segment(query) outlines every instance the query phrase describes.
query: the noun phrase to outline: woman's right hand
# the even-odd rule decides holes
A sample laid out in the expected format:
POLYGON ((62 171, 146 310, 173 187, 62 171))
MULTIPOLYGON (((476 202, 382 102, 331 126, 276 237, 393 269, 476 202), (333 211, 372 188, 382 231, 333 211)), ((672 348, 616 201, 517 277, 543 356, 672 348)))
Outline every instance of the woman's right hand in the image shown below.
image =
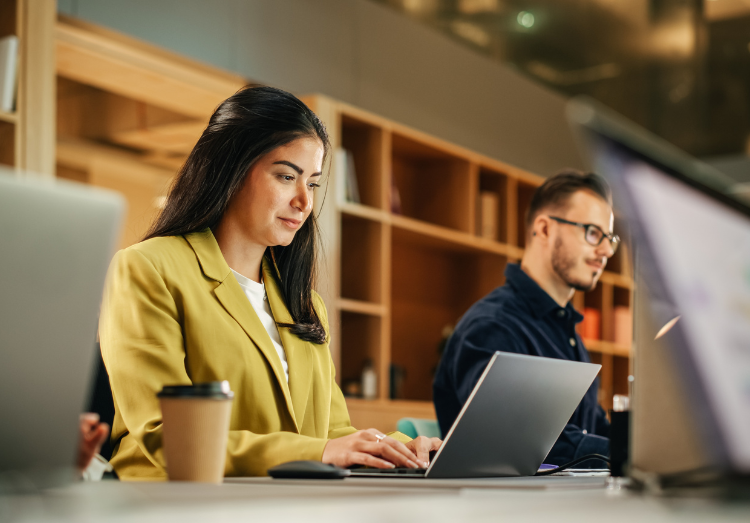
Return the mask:
POLYGON ((344 468, 354 465, 363 465, 376 468, 392 468, 396 467, 419 468, 426 468, 427 464, 418 461, 417 456, 402 443, 386 435, 375 429, 369 429, 359 431, 351 435, 329 440, 325 447, 322 458, 322 462, 331 464, 344 468))

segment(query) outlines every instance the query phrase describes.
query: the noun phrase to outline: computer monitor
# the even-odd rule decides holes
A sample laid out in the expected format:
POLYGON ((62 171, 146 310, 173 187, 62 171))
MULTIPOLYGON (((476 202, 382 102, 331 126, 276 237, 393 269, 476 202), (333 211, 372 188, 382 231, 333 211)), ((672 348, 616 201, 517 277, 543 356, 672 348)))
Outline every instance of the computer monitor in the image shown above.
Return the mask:
POLYGON ((106 271, 118 238, 124 207, 124 199, 115 193, 69 182, 20 179, 10 169, 0 169, 0 490, 31 484, 40 487, 55 485, 72 478, 80 432, 78 417, 83 410, 90 383, 98 315, 106 271))
POLYGON ((668 335, 671 360, 681 379, 686 401, 712 465, 731 472, 750 474, 750 308, 750 209, 731 194, 732 180, 593 101, 577 99, 569 103, 568 115, 595 170, 607 177, 613 187, 616 206, 629 223, 638 251, 638 268, 648 291, 651 317, 656 325, 665 325, 669 320, 679 317, 668 335))

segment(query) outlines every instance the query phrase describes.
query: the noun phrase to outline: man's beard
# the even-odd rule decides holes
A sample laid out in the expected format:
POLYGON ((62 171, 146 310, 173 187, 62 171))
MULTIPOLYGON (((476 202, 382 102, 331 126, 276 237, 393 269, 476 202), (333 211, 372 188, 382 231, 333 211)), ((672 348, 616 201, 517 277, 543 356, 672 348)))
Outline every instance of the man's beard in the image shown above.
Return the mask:
POLYGON ((576 265, 576 260, 572 257, 566 256, 561 238, 557 238, 554 245, 552 256, 552 267, 556 274, 569 286, 576 290, 586 292, 592 290, 596 285, 597 279, 592 277, 591 282, 584 282, 577 280, 571 275, 576 265))

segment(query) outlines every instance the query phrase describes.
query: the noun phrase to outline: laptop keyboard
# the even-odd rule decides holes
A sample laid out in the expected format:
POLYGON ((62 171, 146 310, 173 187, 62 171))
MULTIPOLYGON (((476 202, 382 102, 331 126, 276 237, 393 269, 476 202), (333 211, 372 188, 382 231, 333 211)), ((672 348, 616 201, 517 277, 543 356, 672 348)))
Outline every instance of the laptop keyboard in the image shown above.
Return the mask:
POLYGON ((413 469, 415 468, 396 467, 398 468, 383 469, 371 468, 355 468, 351 469, 351 476, 362 475, 385 475, 390 476, 399 475, 424 476, 427 469, 423 468, 413 469))

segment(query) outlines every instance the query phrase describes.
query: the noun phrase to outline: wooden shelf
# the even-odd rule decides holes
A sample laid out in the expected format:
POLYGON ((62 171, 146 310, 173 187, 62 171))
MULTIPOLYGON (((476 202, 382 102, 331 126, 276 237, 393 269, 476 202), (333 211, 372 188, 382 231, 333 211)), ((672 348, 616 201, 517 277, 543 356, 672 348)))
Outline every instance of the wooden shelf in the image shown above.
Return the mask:
POLYGON ((55 39, 56 67, 58 75, 131 99, 161 107, 195 118, 207 120, 218 104, 246 84, 247 80, 237 75, 204 64, 114 31, 76 19, 60 15, 54 31, 55 39))
POLYGON ((353 216, 380 222, 386 223, 390 222, 390 213, 375 208, 360 204, 346 202, 339 204, 339 209, 342 214, 353 216))
POLYGON ((380 304, 342 298, 337 301, 338 310, 366 315, 377 316, 383 316, 387 314, 388 310, 386 306, 380 304))
POLYGON ((0 111, 0 121, 11 123, 15 124, 18 121, 18 117, 17 113, 10 113, 2 111, 0 111))
POLYGON ((396 215, 359 204, 345 203, 339 205, 339 210, 343 214, 362 218, 392 225, 393 228, 404 231, 405 237, 410 234, 412 239, 419 244, 447 250, 481 252, 506 256, 519 260, 523 254, 523 250, 507 244, 479 237, 469 234, 404 216, 396 215))
POLYGON ((394 228, 402 231, 402 237, 418 244, 445 250, 487 253, 513 257, 519 256, 519 250, 514 247, 487 239, 477 237, 470 234, 431 224, 403 216, 393 215, 390 222, 394 228))
POLYGON ((584 345, 589 352, 594 352, 602 354, 607 354, 615 356, 629 357, 631 352, 630 347, 616 344, 616 343, 600 340, 584 339, 584 345))

